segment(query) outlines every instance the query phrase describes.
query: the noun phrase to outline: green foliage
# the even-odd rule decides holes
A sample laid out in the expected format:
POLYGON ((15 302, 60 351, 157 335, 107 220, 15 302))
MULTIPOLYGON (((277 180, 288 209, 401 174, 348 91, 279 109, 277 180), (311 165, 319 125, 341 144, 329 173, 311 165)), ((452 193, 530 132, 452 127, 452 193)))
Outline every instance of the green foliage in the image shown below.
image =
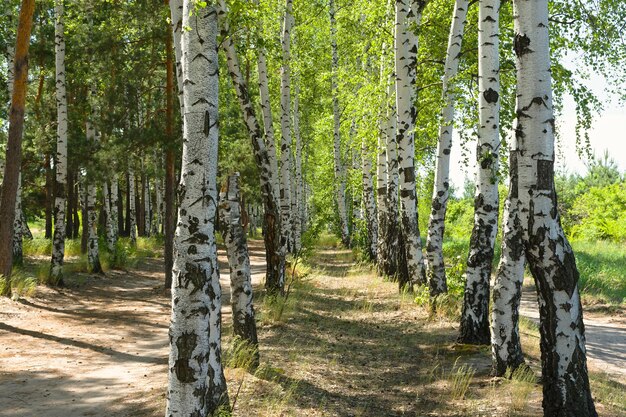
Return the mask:
POLYGON ((580 220, 571 226, 570 233, 574 238, 594 240, 609 240, 617 242, 626 242, 626 181, 619 184, 614 184, 603 187, 592 187, 585 193, 581 195, 574 201, 570 215, 580 220))
MULTIPOLYGON (((38 283, 36 278, 31 276, 26 272, 21 270, 14 270, 11 276, 10 282, 12 299, 17 300, 24 297, 29 297, 35 295, 37 284, 38 283)), ((8 288, 9 282, 4 276, 0 275, 0 294, 6 294, 8 288)))
POLYGON ((258 346, 238 336, 235 336, 232 341, 228 349, 224 349, 222 356, 224 366, 231 368, 241 368, 250 371, 254 369, 258 360, 258 346))

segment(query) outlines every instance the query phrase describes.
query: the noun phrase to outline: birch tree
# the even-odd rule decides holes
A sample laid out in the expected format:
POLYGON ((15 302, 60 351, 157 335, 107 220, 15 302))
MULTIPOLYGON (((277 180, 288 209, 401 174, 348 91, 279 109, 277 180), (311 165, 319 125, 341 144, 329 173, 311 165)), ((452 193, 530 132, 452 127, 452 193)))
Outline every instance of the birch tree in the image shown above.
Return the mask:
POLYGON ((460 328, 459 343, 490 344, 489 321, 489 290, 497 229, 499 200, 498 193, 498 172, 500 141, 500 126, 499 25, 500 0, 479 0, 478 41, 479 52, 478 57, 478 96, 479 118, 476 160, 476 187, 474 203, 474 225, 470 241, 470 247, 467 264, 465 289, 460 328))
POLYGON ((411 31, 411 27, 421 22, 422 11, 425 5, 423 1, 396 0, 395 46, 396 94, 397 126, 396 134, 397 140, 399 172, 399 185, 401 200, 401 215, 402 233, 406 254, 406 268, 408 273, 407 282, 400 281, 401 287, 407 286, 411 288, 415 283, 425 283, 426 277, 418 223, 415 164, 414 159, 415 150, 414 135, 416 114, 415 101, 416 96, 415 89, 416 65, 418 45, 417 34, 411 31))
POLYGON ((265 219, 265 228, 264 238, 266 253, 267 272, 265 285, 268 292, 282 294, 285 286, 285 267, 286 241, 281 229, 281 219, 278 204, 279 199, 274 193, 276 181, 275 176, 278 171, 272 171, 272 166, 269 154, 264 142, 262 133, 251 102, 247 85, 240 68, 233 38, 230 34, 230 30, 226 14, 227 10, 224 1, 220 0, 219 5, 221 28, 224 39, 222 45, 226 53, 229 73, 238 98, 239 104, 243 114, 246 127, 251 140, 256 162, 260 173, 260 186, 264 205, 265 219))
MULTIPOLYGON (((515 137, 512 147, 510 190, 508 204, 517 204, 517 223, 505 225, 505 249, 520 258, 524 254, 535 280, 539 300, 544 416, 596 416, 588 379, 583 318, 578 285, 579 276, 573 251, 561 227, 554 185, 554 119, 550 65, 551 65, 548 29, 548 0, 514 0, 514 46, 517 70, 517 92, 515 137), (512 230, 517 235, 517 239, 509 239, 512 230)), ((506 320, 508 315, 495 300, 499 298, 510 298, 511 283, 517 284, 516 278, 499 272, 494 290, 493 326, 495 335, 493 345, 495 356, 508 345, 498 345, 498 336, 502 328, 512 324, 506 320)))
POLYGON ((64 258, 64 249, 66 229, 65 215, 66 211, 67 167, 67 152, 68 126, 66 90, 64 16, 64 0, 55 0, 55 58, 56 80, 57 126, 57 137, 56 150, 54 162, 56 174, 54 216, 55 220, 50 275, 50 282, 62 284, 62 269, 64 258))
POLYGON ((173 271, 172 300, 168 389, 166 416, 210 416, 221 407, 228 408, 228 397, 221 359, 221 297, 215 237, 215 220, 217 200, 218 114, 218 93, 219 89, 217 43, 218 27, 216 5, 210 2, 205 8, 199 7, 194 0, 183 0, 182 26, 187 29, 181 35, 184 110, 183 141, 183 156, 179 189, 180 201, 175 242, 175 255, 173 271))
MULTIPOLYGON (((99 248, 97 228, 98 218, 98 213, 96 209, 97 190, 93 176, 93 171, 85 177, 86 187, 86 205, 87 218, 86 227, 88 232, 87 243, 87 255, 90 273, 103 273, 99 257, 99 248)), ((95 108, 93 103, 95 91, 93 89, 91 93, 92 101, 92 108, 91 119, 86 122, 86 134, 88 142, 95 147, 99 140, 98 139, 99 136, 93 123, 95 113, 95 108)))
POLYGON ((281 38, 282 54, 282 65, 280 70, 281 78, 281 101, 281 115, 280 119, 281 129, 281 150, 280 181, 281 219, 283 238, 287 243, 287 247, 288 251, 293 251, 293 223, 291 195, 292 179, 292 153, 291 116, 291 73, 290 69, 291 51, 291 32, 293 25, 293 0, 286 0, 282 39, 281 38))
POLYGON ((331 50, 332 58, 331 85, 333 113, 334 162, 335 187, 340 223, 342 244, 346 247, 350 247, 350 237, 348 225, 348 221, 346 197, 346 169, 342 160, 341 147, 341 117, 339 105, 338 77, 339 65, 337 46, 337 29, 335 4, 334 0, 329 0, 330 29, 331 33, 331 50))
MULTIPOLYGON (((257 347, 258 342, 253 301, 253 292, 251 278, 250 262, 246 237, 242 226, 239 184, 239 172, 229 176, 220 194, 219 215, 222 232, 227 253, 230 270, 231 300, 233 323, 233 334, 257 347)), ((255 355, 255 365, 258 366, 258 349, 255 355)))
POLYGON ((443 243, 446 211, 449 194, 450 177, 449 179, 451 149, 456 96, 451 85, 458 72, 462 43, 468 8, 469 0, 456 0, 455 2, 446 55, 443 79, 442 80, 444 105, 439 133, 433 195, 430 215, 426 250, 427 256, 427 273, 431 297, 447 292, 447 287, 443 254, 443 243))
POLYGON ((135 197, 135 175, 132 166, 128 166, 128 181, 127 183, 128 187, 129 215, 130 219, 129 224, 130 229, 129 232, 129 236, 132 244, 135 245, 137 237, 137 214, 136 210, 135 197))

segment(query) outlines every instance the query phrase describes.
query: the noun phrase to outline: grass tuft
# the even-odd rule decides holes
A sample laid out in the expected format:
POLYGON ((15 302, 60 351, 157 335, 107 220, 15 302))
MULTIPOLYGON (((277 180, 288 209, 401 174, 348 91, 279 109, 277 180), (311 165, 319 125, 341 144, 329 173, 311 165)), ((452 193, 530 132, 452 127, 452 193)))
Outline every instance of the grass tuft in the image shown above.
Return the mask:
POLYGON ((258 363, 258 354, 259 356, 258 346, 238 336, 235 336, 229 348, 224 350, 222 358, 225 366, 232 368, 241 368, 250 371, 256 367, 258 363))
POLYGON ((464 399, 475 375, 475 371, 473 367, 464 364, 459 366, 458 363, 460 358, 457 358, 448 378, 450 385, 450 394, 453 399, 458 400, 464 399))

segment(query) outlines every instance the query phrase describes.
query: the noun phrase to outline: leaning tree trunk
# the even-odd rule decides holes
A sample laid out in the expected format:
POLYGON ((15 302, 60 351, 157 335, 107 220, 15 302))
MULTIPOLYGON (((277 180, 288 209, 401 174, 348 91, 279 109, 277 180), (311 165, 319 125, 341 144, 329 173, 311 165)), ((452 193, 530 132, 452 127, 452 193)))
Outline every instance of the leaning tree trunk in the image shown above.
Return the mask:
POLYGON ((166 416, 212 416, 221 407, 228 408, 229 401, 221 360, 221 297, 215 236, 215 222, 217 195, 218 121, 218 69, 217 40, 218 28, 216 7, 212 4, 198 8, 194 0, 183 0, 183 27, 187 28, 181 36, 184 86, 183 91, 184 106, 183 155, 180 185, 180 201, 175 242, 175 257, 173 270, 172 303, 167 409, 166 416))
POLYGON ((333 111, 334 164, 335 184, 335 188, 340 224, 342 244, 346 247, 350 247, 350 237, 348 225, 348 221, 346 197, 346 174, 341 155, 341 135, 340 131, 341 123, 341 117, 339 104, 338 77, 339 66, 337 46, 337 26, 335 14, 336 13, 334 0, 330 0, 329 5, 330 17, 332 65, 331 83, 333 111))
POLYGON ((56 172, 55 185, 55 197, 54 214, 55 222, 50 273, 50 279, 51 283, 63 284, 62 275, 62 269, 64 258, 64 247, 66 231, 65 219, 66 215, 67 157, 68 121, 67 110, 65 59, 64 14, 64 0, 55 0, 55 9, 56 25, 55 23, 56 81, 57 121, 57 136, 56 151, 54 162, 56 172))
POLYGON ((246 127, 251 140, 257 164, 260 174, 261 192, 265 208, 264 229, 264 238, 266 251, 267 273, 265 286, 267 291, 274 294, 283 294, 285 286, 285 253, 286 241, 281 238, 281 220, 279 214, 278 199, 274 192, 274 186, 276 171, 272 171, 270 159, 252 103, 249 96, 248 87, 240 69, 233 39, 229 34, 229 27, 226 15, 226 7, 223 0, 220 0, 220 16, 222 27, 222 33, 224 38, 223 47, 227 56, 227 63, 229 71, 239 102, 244 118, 246 127))
POLYGON ((412 288, 415 283, 426 283, 425 269, 418 222, 414 153, 415 154, 414 136, 416 113, 415 101, 416 97, 415 89, 416 67, 418 44, 417 34, 410 30, 416 23, 420 24, 424 2, 413 2, 413 10, 409 5, 409 0, 396 0, 395 45, 395 62, 397 82, 396 86, 397 132, 398 159, 400 179, 401 213, 402 233, 406 255, 406 268, 408 272, 408 281, 400 280, 400 286, 412 288))
MULTIPOLYGON (((9 113, 9 128, 2 188, 0 199, 0 242, 5 243, 0 245, 0 275, 4 275, 5 279, 10 279, 12 266, 12 245, 6 243, 11 242, 15 213, 15 208, 22 154, 21 149, 27 85, 28 61, 28 53, 34 6, 34 0, 22 0, 18 25, 14 64, 14 84, 11 96, 11 107, 9 113)), ((5 293, 0 295, 11 295, 10 281, 5 286, 5 293)))
MULTIPOLYGON (((494 375, 503 376, 508 369, 514 370, 524 363, 519 332, 519 310, 526 258, 523 247, 523 237, 520 228, 521 223, 517 190, 511 188, 504 207, 503 224, 502 253, 492 292, 491 337, 493 368, 494 375)), ((517 164, 517 154, 512 150, 509 159, 511 180, 518 177, 517 164)))
POLYGON ((292 8, 293 0, 286 0, 286 4, 283 28, 283 33, 281 42, 282 46, 281 89, 281 115, 280 119, 281 127, 281 150, 280 183, 281 223, 282 224, 283 238, 287 243, 287 250, 293 253, 293 220, 291 196, 292 170, 292 142, 290 112, 291 105, 290 78, 290 64, 291 30, 293 25, 292 8))
POLYGON ((467 264, 464 298, 458 342, 463 343, 488 345, 490 341, 489 322, 489 289, 497 228, 499 204, 498 189, 498 165, 500 142, 499 113, 500 109, 499 94, 500 90, 499 75, 499 18, 500 0, 479 0, 479 29, 478 33, 479 55, 479 76, 478 80, 479 98, 479 113, 476 190, 474 204, 474 225, 470 241, 470 247, 467 264))
POLYGON ((561 227, 554 184, 554 119, 551 84, 548 9, 548 0, 514 0, 514 46, 517 68, 517 117, 511 163, 518 169, 510 179, 510 196, 518 199, 520 221, 517 228, 521 236, 521 245, 514 249, 523 250, 535 281, 539 300, 544 416, 597 416, 590 391, 587 368, 583 316, 578 284, 579 275, 572 249, 561 227))
POLYGON ((250 343, 257 348, 255 355, 255 368, 259 364, 257 331, 253 303, 253 291, 251 281, 251 273, 247 242, 244 230, 242 226, 239 185, 239 172, 228 177, 227 182, 220 195, 219 211, 220 225, 227 253, 230 270, 231 295, 233 334, 250 343))
POLYGON ((427 258, 427 273, 431 297, 447 292, 447 288, 443 250, 443 243, 446 211, 449 194, 449 186, 450 156, 452 145, 452 139, 455 105, 455 96, 451 83, 458 71, 462 42, 466 20, 469 0, 456 0, 453 13, 446 56, 443 80, 443 97, 445 105, 442 111, 442 118, 440 126, 432 203, 429 221, 428 234, 426 250, 427 258))

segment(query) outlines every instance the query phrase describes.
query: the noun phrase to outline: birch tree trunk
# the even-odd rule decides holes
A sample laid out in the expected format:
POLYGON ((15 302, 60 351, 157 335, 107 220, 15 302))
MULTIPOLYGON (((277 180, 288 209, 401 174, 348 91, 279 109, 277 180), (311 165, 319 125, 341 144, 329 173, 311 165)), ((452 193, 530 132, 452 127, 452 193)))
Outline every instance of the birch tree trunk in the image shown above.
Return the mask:
POLYGON ((217 200, 218 116, 218 71, 217 40, 218 28, 216 6, 210 2, 206 8, 197 8, 194 0, 183 0, 183 27, 188 28, 181 35, 184 103, 183 156, 179 189, 180 201, 175 241, 175 257, 173 271, 169 369, 166 417, 210 416, 221 408, 229 408, 228 395, 221 360, 221 294, 215 237, 215 220, 217 200))
POLYGON ((283 234, 283 238, 287 243, 287 252, 293 252, 293 221, 291 196, 292 170, 291 157, 292 147, 291 124, 290 110, 291 106, 290 54, 291 42, 291 31, 293 24, 292 10, 293 0, 286 0, 286 4, 281 43, 282 49, 281 84, 281 148, 280 187, 281 221, 283 234))
MULTIPOLYGON (((99 250, 97 229, 98 217, 98 213, 96 209, 97 190, 93 178, 86 177, 86 195, 87 227, 88 232, 87 243, 87 250, 89 269, 90 273, 103 273, 99 258, 99 250)), ((88 142, 95 144, 98 136, 95 128, 91 121, 86 121, 86 132, 88 142)), ((95 113, 95 111, 92 111, 92 118, 95 113)), ((92 98, 94 93, 92 90, 92 98)))
POLYGON ((368 254, 371 261, 376 261, 377 257, 378 237, 378 226, 376 208, 376 201, 374 191, 374 183, 372 175, 373 166, 371 157, 365 136, 362 140, 362 170, 363 200, 365 208, 365 218, 367 227, 368 241, 368 254))
POLYGON ((497 229, 499 200, 498 195, 498 172, 500 141, 500 129, 499 116, 500 106, 499 95, 500 91, 499 74, 499 20, 500 0, 480 0, 479 5, 478 41, 479 49, 479 75, 478 79, 479 97, 479 116, 476 177, 476 188, 474 206, 474 225, 470 241, 470 248, 467 262, 466 279, 460 328, 459 343, 488 345, 490 343, 489 322, 489 290, 497 229))
POLYGON ((128 182, 129 204, 129 215, 130 219, 129 224, 129 236, 132 244, 135 245, 137 237, 137 224, 136 209, 135 200, 136 202, 135 193, 135 177, 133 168, 129 166, 128 171, 128 182))
POLYGON ((13 251, 13 264, 16 266, 23 266, 23 230, 24 226, 22 208, 22 199, 21 172, 18 178, 18 189, 16 194, 15 215, 13 226, 13 239, 12 243, 13 251))
MULTIPOLYGON (((503 233, 501 257, 492 291, 491 337, 493 373, 498 376, 504 375, 508 369, 514 370, 524 363, 524 361, 519 333, 519 310, 526 258, 523 246, 523 240, 522 231, 520 227, 521 221, 519 210, 520 206, 517 196, 512 187, 505 202, 503 217, 503 233)), ((510 171, 510 179, 516 178, 518 174, 517 168, 516 153, 511 150, 509 159, 510 171)))
POLYGON ((106 229, 107 247, 110 253, 113 253, 115 248, 114 225, 113 223, 116 221, 112 215, 111 205, 111 196, 109 190, 108 182, 104 180, 103 187, 103 200, 105 213, 106 223, 106 229))
POLYGON ((119 192, 118 181, 118 175, 114 173, 111 182, 111 195, 110 200, 111 222, 111 226, 113 234, 114 244, 115 246, 119 238, 118 219, 118 196, 119 192))
POLYGON ((274 187, 276 171, 272 171, 270 159, 253 106, 250 100, 247 84, 241 73, 233 39, 229 34, 230 30, 226 14, 226 7, 223 0, 219 0, 219 10, 224 40, 223 44, 227 57, 227 63, 229 71, 243 114, 246 127, 251 140, 257 164, 260 174, 260 187, 265 208, 264 231, 264 237, 266 252, 267 272, 265 285, 268 293, 283 294, 285 285, 285 268, 286 242, 281 230, 281 219, 279 214, 278 199, 274 192, 274 187))
POLYGON ((387 139, 384 124, 387 122, 384 116, 381 117, 378 139, 376 172, 377 202, 378 229, 377 242, 377 262, 379 274, 385 274, 386 270, 385 265, 389 256, 387 242, 387 229, 388 207, 387 195, 388 173, 386 159, 386 145, 387 139))
POLYGON ((387 187, 387 205, 388 209, 386 237, 386 243, 388 250, 388 256, 385 268, 385 274, 392 279, 397 279, 401 271, 400 264, 401 257, 400 246, 402 235, 400 224, 399 199, 398 197, 399 175, 396 128, 397 126, 397 115, 394 97, 396 88, 395 81, 395 76, 392 76, 389 86, 388 95, 390 102, 388 105, 388 117, 386 129, 386 161, 388 178, 387 187))
POLYGON ((408 282, 400 281, 401 287, 412 288, 415 283, 426 283, 425 269, 418 224, 417 201, 414 156, 415 150, 414 137, 416 113, 415 102, 416 95, 415 88, 416 65, 418 46, 418 39, 416 33, 411 32, 410 27, 421 22, 422 11, 425 3, 416 1, 412 2, 414 7, 410 7, 409 0, 396 0, 395 57, 396 76, 397 138, 399 171, 400 177, 399 183, 401 200, 401 212, 402 232, 406 255, 406 268, 408 272, 408 282))
MULTIPOLYGON (((267 68, 265 52, 265 48, 261 46, 258 52, 258 78, 262 113, 265 136, 265 142, 272 172, 276 173, 272 178, 272 186, 274 189, 273 194, 279 197, 279 185, 280 179, 278 167, 278 163, 275 144, 275 139, 271 106, 267 68)), ((258 6, 258 0, 254 1, 258 6)))
POLYGON ((334 168, 336 188, 336 194, 340 223, 342 244, 346 247, 350 247, 350 237, 348 223, 346 195, 346 176, 345 167, 342 160, 341 149, 341 135, 340 131, 341 125, 339 102, 338 79, 339 62, 337 48, 337 27, 335 13, 336 13, 334 0, 329 0, 332 64, 331 84, 333 108, 333 118, 334 128, 333 132, 334 142, 334 168))
POLYGON ((64 248, 66 229, 65 219, 66 215, 67 164, 67 151, 68 125, 66 87, 64 20, 64 0, 55 0, 55 57, 56 79, 57 125, 57 135, 56 152, 54 162, 56 174, 54 214, 55 220, 50 275, 50 282, 63 285, 62 270, 64 258, 64 248))
POLYGON ((514 46, 517 68, 517 117, 511 163, 516 167, 510 182, 510 197, 518 202, 520 222, 516 226, 521 238, 521 245, 513 246, 512 250, 523 251, 535 280, 539 300, 544 416, 596 416, 588 378, 583 317, 578 285, 579 276, 573 252, 561 227, 554 184, 554 120, 550 66, 550 53, 548 29, 548 0, 531 1, 514 0, 514 46))
POLYGON ((469 0, 456 0, 453 13, 446 56, 443 80, 443 97, 445 105, 442 111, 442 118, 439 133, 433 195, 430 215, 426 250, 427 256, 427 274, 431 296, 435 296, 447 292, 447 286, 443 253, 443 243, 446 211, 449 194, 449 186, 450 156, 452 145, 452 139, 455 105, 455 96, 450 84, 458 72, 461 49, 468 8, 469 0))
MULTIPOLYGON (((227 183, 220 195, 219 214, 223 237, 227 252, 230 269, 231 297, 233 324, 233 333, 257 347, 258 343, 257 333, 253 303, 253 291, 251 281, 251 269, 246 238, 242 223, 240 203, 239 180, 239 172, 228 177, 227 183)), ((258 348, 255 357, 255 368, 259 363, 258 348)))
POLYGON ((144 233, 146 237, 150 237, 151 233, 152 213, 151 201, 150 184, 150 178, 146 174, 144 183, 142 182, 144 197, 143 195, 144 203, 144 233))

